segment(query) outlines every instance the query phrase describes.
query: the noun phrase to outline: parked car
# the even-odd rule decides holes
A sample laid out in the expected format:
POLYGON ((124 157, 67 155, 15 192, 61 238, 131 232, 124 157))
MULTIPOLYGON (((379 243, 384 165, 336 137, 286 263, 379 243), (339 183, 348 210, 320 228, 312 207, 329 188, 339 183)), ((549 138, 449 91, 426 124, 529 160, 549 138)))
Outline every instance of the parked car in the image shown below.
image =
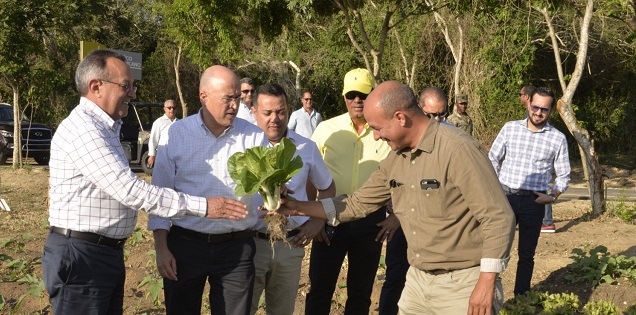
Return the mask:
MULTIPOLYGON (((53 133, 51 128, 43 124, 33 123, 24 115, 21 122, 22 151, 23 157, 32 157, 39 165, 48 165, 50 157, 50 145, 53 133)), ((13 156, 14 142, 14 119, 13 106, 5 103, 0 103, 0 164, 5 164, 8 158, 13 156)))
POLYGON ((152 170, 147 163, 148 157, 148 144, 152 123, 158 118, 164 114, 163 109, 164 103, 140 103, 134 102, 130 104, 128 115, 124 118, 120 133, 120 141, 131 166, 134 165, 140 165, 144 172, 149 175, 152 175, 152 170))

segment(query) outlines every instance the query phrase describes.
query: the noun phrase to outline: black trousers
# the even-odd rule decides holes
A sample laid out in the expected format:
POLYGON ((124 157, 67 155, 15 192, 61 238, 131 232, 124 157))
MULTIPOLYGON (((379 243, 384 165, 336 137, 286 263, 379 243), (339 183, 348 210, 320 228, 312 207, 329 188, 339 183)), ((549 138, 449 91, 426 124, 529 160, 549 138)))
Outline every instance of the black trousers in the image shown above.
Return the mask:
POLYGON ((381 291, 379 305, 379 315, 396 315, 398 312, 398 303, 405 285, 406 278, 406 274, 410 266, 407 257, 407 242, 401 226, 395 233, 386 246, 386 255, 385 259, 386 267, 386 277, 381 291))
POLYGON ((376 225, 386 218, 386 210, 384 207, 365 218, 351 222, 341 224, 336 227, 329 247, 324 242, 314 242, 311 250, 309 274, 311 286, 306 298, 305 315, 327 315, 330 311, 332 298, 345 255, 348 255, 347 290, 347 300, 345 306, 345 315, 369 314, 369 310, 371 302, 370 296, 372 292, 382 248, 382 243, 374 240, 381 229, 376 225))
POLYGON ((545 212, 545 205, 539 204, 534 201, 536 196, 507 195, 510 204, 515 214, 516 222, 518 225, 519 234, 518 247, 518 254, 519 258, 517 268, 514 290, 514 295, 521 295, 530 290, 531 281, 534 267, 534 258, 544 216, 545 212))
POLYGON ((176 261, 178 281, 169 280, 164 278, 164 289, 167 314, 181 315, 200 314, 203 294, 206 279, 210 285, 209 301, 212 314, 217 315, 229 314, 234 315, 245 315, 249 314, 253 292, 255 268, 253 262, 255 251, 255 245, 253 237, 231 240, 220 243, 212 243, 180 233, 178 229, 172 229, 168 236, 168 246, 176 261))
POLYGON ((82 240, 55 233, 50 233, 46 241, 42 258, 42 267, 45 287, 49 295, 53 314, 122 314, 125 278, 125 270, 123 249, 105 245, 98 245, 82 240))

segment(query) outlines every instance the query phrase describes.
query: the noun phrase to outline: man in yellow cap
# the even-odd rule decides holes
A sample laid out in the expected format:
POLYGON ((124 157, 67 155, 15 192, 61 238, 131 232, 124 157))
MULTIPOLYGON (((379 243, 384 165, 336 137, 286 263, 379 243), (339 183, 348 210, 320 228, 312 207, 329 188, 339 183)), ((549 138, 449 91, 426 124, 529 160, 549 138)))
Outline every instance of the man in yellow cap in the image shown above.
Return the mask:
MULTIPOLYGON (((347 297, 344 314, 369 314, 370 300, 379 260, 383 241, 392 238, 400 223, 394 215, 387 216, 386 208, 383 207, 366 218, 332 227, 326 226, 326 240, 321 242, 323 234, 315 238, 312 246, 309 275, 311 283, 305 306, 305 314, 329 314, 332 298, 344 258, 348 256, 347 297)), ((388 155, 390 148, 384 141, 376 141, 373 136, 373 132, 364 118, 363 110, 366 97, 376 86, 374 77, 368 70, 359 68, 350 71, 345 75, 343 94, 347 112, 341 115, 325 121, 318 125, 312 136, 336 184, 336 195, 351 194, 360 187, 378 167, 380 161, 388 155)))

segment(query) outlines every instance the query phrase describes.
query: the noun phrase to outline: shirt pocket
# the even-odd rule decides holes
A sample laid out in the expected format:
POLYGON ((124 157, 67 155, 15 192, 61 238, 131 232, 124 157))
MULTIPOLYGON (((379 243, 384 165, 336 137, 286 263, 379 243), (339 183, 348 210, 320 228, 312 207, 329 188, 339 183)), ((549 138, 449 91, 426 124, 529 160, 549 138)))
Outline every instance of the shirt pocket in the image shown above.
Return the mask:
POLYGON ((414 218, 417 220, 429 218, 435 218, 437 219, 446 217, 442 201, 444 195, 442 187, 436 189, 422 190, 418 184, 405 184, 391 189, 391 195, 395 214, 414 218))

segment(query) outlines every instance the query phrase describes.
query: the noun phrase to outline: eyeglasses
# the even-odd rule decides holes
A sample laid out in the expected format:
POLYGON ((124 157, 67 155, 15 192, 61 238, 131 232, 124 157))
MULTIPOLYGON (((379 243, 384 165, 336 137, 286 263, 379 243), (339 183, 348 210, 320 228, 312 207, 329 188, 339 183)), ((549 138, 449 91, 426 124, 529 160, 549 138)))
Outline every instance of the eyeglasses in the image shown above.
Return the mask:
POLYGON ((551 108, 544 108, 539 106, 533 105, 531 105, 530 108, 532 112, 535 112, 540 111, 547 114, 548 113, 550 112, 551 108))
POLYGON ((117 85, 123 88, 126 94, 129 94, 132 90, 132 92, 136 93, 137 89, 137 87, 133 85, 123 84, 125 83, 119 83, 107 80, 101 79, 99 79, 99 81, 113 84, 117 85))
MULTIPOLYGON (((225 96, 223 97, 214 97, 217 99, 221 101, 224 105, 228 105, 232 103, 233 101, 236 105, 240 104, 240 96, 225 96)), ((212 94, 204 91, 207 95, 211 95, 212 94)))
POLYGON ((431 118, 437 118, 444 119, 447 114, 447 112, 446 111, 441 113, 429 113, 425 111, 423 111, 425 115, 427 115, 431 118))
POLYGON ((304 101, 311 101, 314 99, 312 98, 303 98, 304 101))
POLYGON ((173 110, 177 107, 164 107, 164 108, 169 110, 173 110))
POLYGON ((345 94, 345 98, 348 100, 354 100, 357 96, 360 100, 364 100, 363 101, 367 98, 368 94, 365 94, 361 92, 355 91, 350 91, 345 94))
POLYGON ((244 94, 252 94, 256 91, 253 89, 244 89, 246 90, 242 90, 240 91, 244 94))

